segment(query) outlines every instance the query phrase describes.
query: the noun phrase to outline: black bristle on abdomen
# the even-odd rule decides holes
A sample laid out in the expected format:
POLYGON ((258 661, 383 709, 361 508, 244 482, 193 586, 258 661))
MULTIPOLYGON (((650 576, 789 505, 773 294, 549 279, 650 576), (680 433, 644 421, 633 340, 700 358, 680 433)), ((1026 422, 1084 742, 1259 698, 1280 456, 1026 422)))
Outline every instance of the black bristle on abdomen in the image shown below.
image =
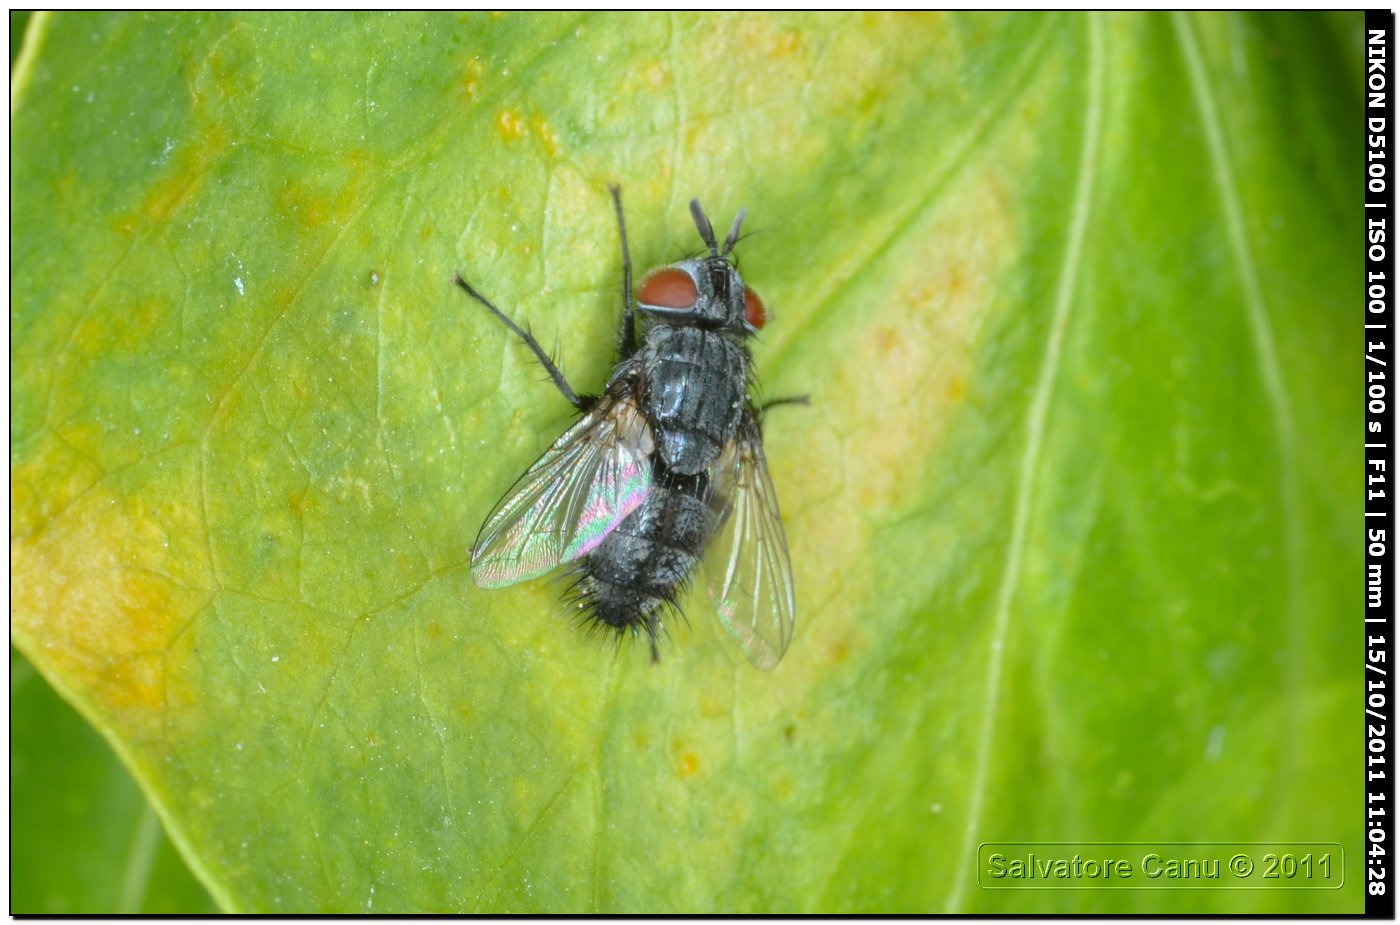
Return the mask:
POLYGON ((592 630, 613 631, 620 641, 627 634, 637 637, 645 633, 654 661, 659 660, 658 641, 664 633, 667 613, 681 616, 679 600, 699 562, 709 533, 708 482, 704 475, 684 476, 669 472, 655 459, 652 484, 643 504, 612 531, 594 551, 579 561, 573 573, 576 579, 567 594, 581 614, 581 620, 592 630))

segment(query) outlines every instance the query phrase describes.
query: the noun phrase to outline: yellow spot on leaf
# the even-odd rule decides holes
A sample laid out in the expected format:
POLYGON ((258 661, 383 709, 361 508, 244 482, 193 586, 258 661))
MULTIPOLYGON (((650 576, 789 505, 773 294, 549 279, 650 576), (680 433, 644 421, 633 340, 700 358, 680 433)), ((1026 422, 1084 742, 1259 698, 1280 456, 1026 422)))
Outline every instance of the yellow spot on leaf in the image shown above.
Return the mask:
POLYGON ((962 375, 954 375, 949 377, 945 385, 944 393, 949 403, 961 402, 965 398, 967 387, 966 377, 962 375))
POLYGON ((512 109, 503 109, 497 114, 496 123, 498 132, 505 141, 512 142, 520 140, 524 135, 526 127, 523 117, 512 109))
POLYGON ((862 387, 877 398, 882 411, 879 426, 848 443, 858 456, 849 470, 866 473, 857 488, 862 508, 874 512, 890 510, 911 494, 913 484, 927 477, 917 461, 936 458, 955 404, 962 399, 971 365, 977 327, 985 316, 998 277, 994 268, 1011 253, 1014 230, 1004 193, 994 177, 972 177, 964 184, 962 196, 946 205, 946 216, 913 241, 924 254, 902 264, 911 270, 892 280, 884 303, 900 307, 892 322, 857 330, 843 373, 858 377, 862 387), (971 213, 980 216, 975 224, 966 219, 971 213), (930 404, 930 394, 944 400, 930 404))
POLYGON ((14 464, 11 485, 11 540, 26 538, 40 531, 57 515, 72 505, 80 495, 94 486, 102 477, 102 470, 89 453, 73 445, 71 440, 45 434, 38 440, 27 459, 14 464))
POLYGON ((707 718, 714 718, 727 714, 732 706, 728 697, 723 698, 716 696, 711 692, 707 692, 701 699, 700 710, 700 716, 707 718))
POLYGON ((192 645, 176 641, 210 599, 210 570, 201 549, 189 546, 181 539, 199 535, 199 514, 184 500, 193 496, 188 467, 171 458, 167 469, 153 465, 138 478, 123 472, 148 490, 120 494, 111 484, 117 476, 95 481, 92 467, 52 436, 12 470, 12 495, 18 513, 11 548, 12 632, 39 665, 105 713, 134 738, 156 734, 166 711, 194 702, 183 683, 185 660, 192 656, 192 645))
POLYGON ((794 53, 802 46, 802 39, 800 33, 790 30, 785 30, 777 34, 773 40, 772 53, 776 56, 786 56, 794 53))
POLYGON ((660 89, 668 85, 671 81, 671 72, 662 62, 653 60, 645 65, 641 70, 642 77, 652 89, 660 89))
POLYGON ((119 233, 133 234, 144 228, 154 228, 166 225, 182 204, 196 192, 202 180, 213 166, 228 150, 230 143, 229 135, 221 124, 214 123, 173 151, 169 167, 145 193, 140 205, 134 213, 121 213, 114 219, 113 226, 119 233))
POLYGON ((317 231, 328 225, 333 229, 342 227, 361 206, 358 194, 363 175, 360 165, 356 163, 349 171, 331 176, 312 174, 304 176, 280 190, 277 197, 277 213, 291 219, 306 231, 317 231))
POLYGON ((481 61, 477 56, 467 60, 465 65, 462 86, 466 96, 469 101, 475 102, 479 98, 481 77, 484 69, 481 61))
POLYGON ((551 124, 542 115, 537 115, 532 118, 531 123, 533 129, 545 154, 552 158, 557 158, 559 153, 559 140, 551 124))

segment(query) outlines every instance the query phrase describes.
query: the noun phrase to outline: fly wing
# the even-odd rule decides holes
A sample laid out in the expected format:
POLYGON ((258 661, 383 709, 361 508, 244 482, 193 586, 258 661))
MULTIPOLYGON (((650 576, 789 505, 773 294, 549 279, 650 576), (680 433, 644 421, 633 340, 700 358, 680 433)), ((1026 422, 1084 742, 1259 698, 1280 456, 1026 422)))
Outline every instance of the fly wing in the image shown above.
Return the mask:
POLYGON ((651 434, 644 417, 628 398, 605 398, 567 431, 526 472, 487 517, 473 547, 471 572, 474 582, 481 588, 498 588, 540 576, 561 563, 572 561, 590 552, 643 501, 651 483, 651 434))
POLYGON ((775 667, 785 653, 793 633, 795 606, 790 560, 775 491, 769 475, 756 420, 746 412, 738 434, 714 466, 712 505, 719 524, 703 558, 708 592, 723 625, 755 666, 765 670, 775 667))

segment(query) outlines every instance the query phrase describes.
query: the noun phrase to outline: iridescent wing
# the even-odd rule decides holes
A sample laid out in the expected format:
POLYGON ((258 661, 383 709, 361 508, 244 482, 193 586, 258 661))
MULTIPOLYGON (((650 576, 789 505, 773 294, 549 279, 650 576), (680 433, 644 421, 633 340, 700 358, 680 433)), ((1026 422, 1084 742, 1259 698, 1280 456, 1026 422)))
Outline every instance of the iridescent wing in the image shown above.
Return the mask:
POLYGON ((712 509, 719 523, 703 558, 708 592, 723 625, 755 666, 765 670, 775 667, 785 653, 793 633, 795 606, 790 560, 775 491, 769 475, 756 420, 746 412, 736 437, 712 468, 712 509))
POLYGON ((653 443, 647 422, 630 399, 605 396, 528 469, 488 516, 474 544, 471 569, 474 582, 481 588, 498 588, 534 578, 590 552, 643 501, 651 483, 650 455, 653 443))

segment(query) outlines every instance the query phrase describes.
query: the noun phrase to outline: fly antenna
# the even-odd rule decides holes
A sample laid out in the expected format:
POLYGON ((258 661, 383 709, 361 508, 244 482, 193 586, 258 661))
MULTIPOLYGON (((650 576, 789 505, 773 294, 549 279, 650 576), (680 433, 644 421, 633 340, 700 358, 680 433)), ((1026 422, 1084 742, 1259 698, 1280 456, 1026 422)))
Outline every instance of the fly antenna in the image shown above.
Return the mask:
POLYGON ((746 208, 741 208, 736 215, 733 223, 725 241, 721 256, 727 256, 735 245, 739 237, 741 227, 746 215, 746 208))
POLYGON ((718 256, 718 246, 711 223, 705 214, 697 197, 690 200, 690 210, 698 232, 708 247, 712 256, 718 256))

